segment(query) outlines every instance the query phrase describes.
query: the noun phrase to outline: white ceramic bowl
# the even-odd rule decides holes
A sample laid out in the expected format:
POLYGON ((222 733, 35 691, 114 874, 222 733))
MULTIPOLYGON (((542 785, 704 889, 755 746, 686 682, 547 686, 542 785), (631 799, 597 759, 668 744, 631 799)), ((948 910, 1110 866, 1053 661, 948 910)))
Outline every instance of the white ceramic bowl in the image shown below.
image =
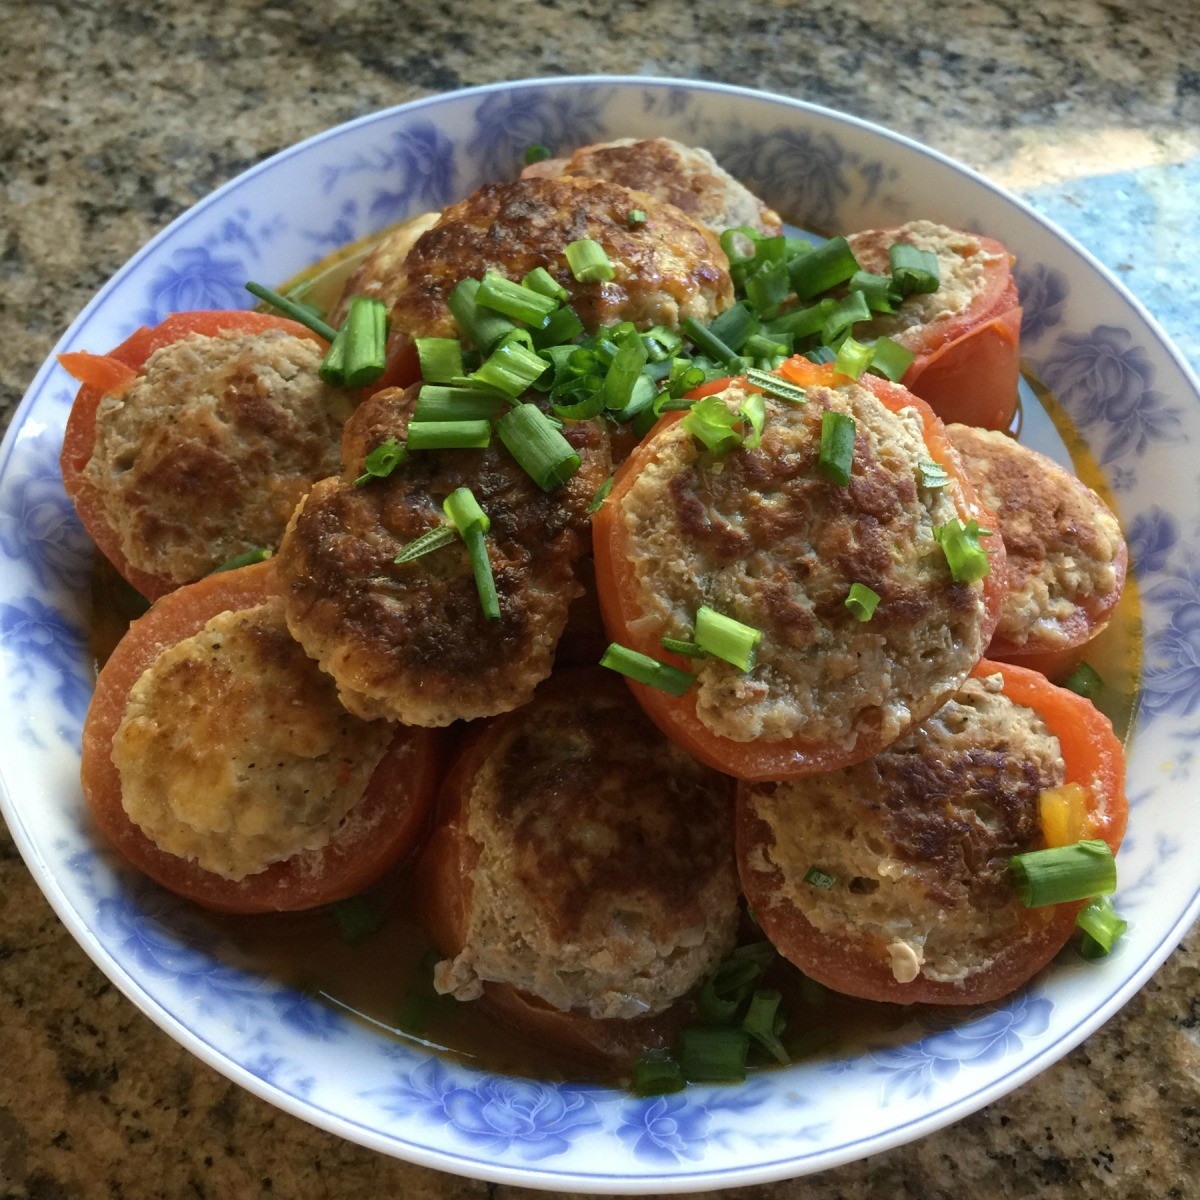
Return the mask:
POLYGON ((125 871, 99 840, 85 813, 78 782, 80 729, 93 682, 85 635, 90 548, 61 489, 57 457, 74 386, 52 359, 42 368, 12 423, 0 459, 0 699, 10 714, 0 733, 4 814, 31 869, 65 924, 102 969, 152 1019, 212 1066, 278 1106, 354 1141, 429 1166, 504 1182, 587 1191, 657 1193, 750 1183, 815 1171, 916 1138, 992 1101, 1059 1058, 1116 1010, 1164 959, 1200 910, 1200 826, 1188 820, 1200 791, 1194 745, 1200 693, 1200 489, 1197 482, 1200 407, 1196 381, 1141 307, 1080 247, 995 186, 937 154, 863 122, 787 99, 712 84, 595 77, 505 84, 423 100, 358 120, 308 140, 251 169, 188 211, 126 264, 87 307, 56 349, 107 350, 135 328, 181 309, 247 306, 246 278, 279 282, 335 247, 395 220, 463 196, 482 181, 512 176, 531 142, 562 149, 612 136, 663 134, 706 147, 796 223, 820 230, 850 230, 923 216, 997 236, 1016 253, 1025 311, 1025 357, 1058 397, 1108 476, 1131 544, 1144 606, 1146 649, 1141 706, 1130 750, 1131 829, 1122 853, 1119 905, 1131 931, 1108 961, 1087 965, 1066 955, 1015 998, 947 1021, 909 1027, 862 1053, 760 1074, 738 1087, 695 1086, 682 1094, 648 1100, 605 1089, 493 1076, 379 1034, 241 962, 189 908, 125 871))

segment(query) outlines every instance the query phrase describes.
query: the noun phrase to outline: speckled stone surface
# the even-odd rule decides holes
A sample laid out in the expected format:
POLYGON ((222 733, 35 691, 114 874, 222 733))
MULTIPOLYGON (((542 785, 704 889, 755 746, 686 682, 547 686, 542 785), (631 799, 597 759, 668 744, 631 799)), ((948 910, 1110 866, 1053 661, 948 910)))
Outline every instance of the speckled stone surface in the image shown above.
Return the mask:
MULTIPOLYGON (((1022 192, 1121 273, 1195 363, 1200 357, 1195 284, 1174 274, 1200 221, 1200 6, 1047 0, 1036 6, 979 0, 789 4, 727 0, 674 4, 609 0, 431 6, 163 1, 153 7, 96 0, 0 0, 0 323, 0 411, 6 419, 59 334, 104 280, 152 234, 207 191, 277 149, 346 118, 434 91, 518 76, 598 71, 704 77, 776 90, 879 121, 952 154, 1022 192)), ((64 1197, 503 1197, 536 1193, 457 1179, 390 1160, 314 1129, 239 1090, 160 1033, 95 969, 58 922, 4 833, 0 832, 0 1200, 64 1197)), ((1190 1198, 1200 1196, 1200 938, 1194 933, 1126 1009, 1067 1058, 1006 1099, 925 1140, 818 1177, 729 1193, 775 1200, 859 1200, 898 1197, 1190 1198)))

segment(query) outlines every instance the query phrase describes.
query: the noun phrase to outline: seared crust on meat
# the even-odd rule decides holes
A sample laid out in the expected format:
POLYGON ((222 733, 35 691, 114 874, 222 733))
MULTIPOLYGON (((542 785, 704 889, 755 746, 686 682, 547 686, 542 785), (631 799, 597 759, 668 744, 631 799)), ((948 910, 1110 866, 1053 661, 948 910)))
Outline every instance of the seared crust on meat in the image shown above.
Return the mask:
POLYGON ((624 138, 579 148, 568 158, 547 160, 527 167, 522 173, 525 178, 541 177, 580 176, 609 181, 647 194, 672 205, 718 233, 733 227, 748 226, 769 237, 782 233, 781 217, 720 166, 706 149, 689 147, 667 138, 638 139, 624 138))
POLYGON ((488 732, 486 758, 467 750, 468 771, 455 782, 461 806, 454 819, 465 824, 466 850, 472 860, 463 943, 456 955, 436 968, 435 986, 466 1000, 481 995, 483 981, 508 984, 561 1010, 582 1010, 596 1018, 631 1018, 660 1012, 704 979, 733 946, 738 918, 738 892, 732 854, 732 781, 696 762, 664 738, 644 716, 620 680, 592 669, 556 676, 529 705, 488 732))
POLYGON ((351 411, 350 394, 324 385, 317 374, 323 351, 318 343, 277 330, 256 333, 229 332, 217 336, 191 335, 152 353, 138 379, 125 394, 105 396, 98 409, 95 448, 85 474, 97 488, 106 520, 119 536, 122 553, 135 568, 180 583, 197 579, 228 559, 256 547, 275 547, 297 502, 315 480, 334 472, 343 423, 351 411))
POLYGON ((1057 650, 1087 641, 1105 626, 1123 588, 1127 558, 1126 546, 1116 518, 1095 492, 1046 456, 1016 442, 1005 434, 953 423, 946 429, 980 498, 995 512, 1006 551, 1008 589, 995 635, 1007 652, 1057 650))
MULTIPOLYGON (((705 605, 763 632, 756 665, 748 673, 713 657, 696 661, 695 714, 710 731, 740 742, 801 738, 812 744, 846 748, 892 741, 948 699, 981 657, 986 608, 982 585, 954 583, 932 529, 956 517, 964 500, 957 480, 940 489, 923 488, 918 465, 929 457, 916 409, 892 413, 866 386, 849 382, 839 387, 809 386, 803 405, 766 398, 766 424, 760 450, 740 449, 714 460, 678 421, 654 435, 653 455, 618 501, 610 500, 636 583, 636 627, 660 636, 688 639, 699 607, 705 605), (856 423, 854 462, 848 487, 829 481, 818 468, 822 415, 829 410, 852 416, 856 423), (857 581, 882 596, 871 621, 861 623, 844 607, 851 585, 857 581)), ((731 409, 741 403, 743 388, 736 383, 722 394, 731 409)))
POLYGON ((389 477, 354 486, 367 454, 389 438, 404 439, 418 389, 388 389, 365 401, 347 427, 344 445, 345 474, 318 483, 294 515, 276 559, 290 628, 309 654, 335 678, 343 704, 361 717, 385 716, 412 725, 433 726, 505 712, 526 702, 549 671, 571 600, 580 592, 573 565, 588 543, 587 505, 610 470, 606 437, 596 423, 569 423, 563 432, 583 459, 579 471, 562 487, 548 494, 538 487, 495 438, 490 449, 415 453, 389 477), (445 522, 441 502, 459 486, 469 487, 492 522, 486 540, 501 611, 499 621, 483 615, 466 547, 459 540, 406 564, 395 564, 396 554, 420 535, 445 522))
POLYGON ((334 687, 288 634, 281 600, 274 598, 253 608, 214 616, 198 633, 164 650, 131 689, 126 712, 113 741, 112 759, 120 774, 122 803, 128 816, 159 848, 230 880, 242 880, 278 861, 326 846, 363 793, 395 730, 385 722, 365 722, 347 713, 337 701, 334 687))
POLYGON ((969 679, 932 718, 871 760, 837 771, 781 783, 744 783, 739 786, 739 867, 746 892, 770 898, 758 915, 771 937, 773 909, 795 912, 829 942, 812 937, 786 942, 789 958, 820 979, 839 957, 838 945, 852 944, 871 963, 883 984, 879 998, 898 999, 893 983, 914 984, 918 980, 957 985, 992 967, 1055 918, 1052 910, 1022 907, 1008 866, 1013 855, 1044 847, 1038 801, 1041 791, 1061 785, 1066 775, 1059 742, 1038 715, 1001 694, 999 676, 969 679), (828 889, 804 881, 813 866, 835 879, 828 889))
POLYGON ((672 206, 616 184, 574 177, 557 179, 523 179, 507 184, 487 184, 463 201, 446 209, 438 223, 416 241, 404 264, 405 281, 392 308, 393 328, 411 337, 461 335, 446 303, 450 291, 464 278, 480 279, 489 268, 518 281, 534 267, 544 266, 571 294, 571 303, 588 330, 626 319, 644 329, 660 323, 676 328, 686 316, 705 322, 732 304, 733 294, 726 260, 714 233, 672 206), (565 261, 566 244, 585 237, 601 244, 616 272, 613 280, 601 283, 577 283, 565 261), (635 208, 647 213, 646 222, 630 226, 626 216, 635 208))

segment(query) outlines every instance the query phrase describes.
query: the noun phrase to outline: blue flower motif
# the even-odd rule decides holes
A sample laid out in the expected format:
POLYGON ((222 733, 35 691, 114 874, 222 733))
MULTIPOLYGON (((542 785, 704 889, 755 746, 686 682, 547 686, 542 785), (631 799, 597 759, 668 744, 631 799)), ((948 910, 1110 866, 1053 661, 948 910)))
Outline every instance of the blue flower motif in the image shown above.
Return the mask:
POLYGON ((1066 278, 1060 270, 1038 263, 1025 270, 1016 270, 1015 274, 1023 312, 1021 330, 1021 338, 1026 341, 1036 340, 1049 329, 1059 324, 1062 319, 1062 312, 1069 290, 1066 278))
POLYGON ((668 1166, 678 1163, 682 1159, 696 1160, 703 1156, 711 1119, 704 1106, 688 1100, 686 1094, 663 1096, 626 1105, 621 1111, 622 1120, 616 1130, 618 1137, 628 1145, 635 1156, 643 1160, 668 1166))
POLYGON ((601 114, 611 89, 583 88, 576 92, 546 92, 533 87, 495 92, 482 100, 475 112, 476 133, 467 145, 469 159, 475 167, 478 180, 508 180, 520 172, 525 149, 532 144, 543 144, 555 152, 566 152, 600 139, 602 132, 601 114))
POLYGON ((244 288, 248 273, 240 258, 220 257, 205 246, 191 246, 176 250, 171 257, 171 264, 162 268, 148 286, 149 306, 140 313, 140 321, 154 325, 171 313, 207 309, 239 309, 246 306, 248 298, 244 288))
POLYGON ((530 1080, 504 1077, 476 1077, 461 1070, 454 1072, 432 1057, 408 1073, 398 1074, 394 1085, 368 1094, 382 1097, 384 1110, 394 1116, 421 1115, 428 1121, 449 1125, 484 1153, 499 1154, 513 1151, 528 1160, 539 1160, 567 1152, 573 1139, 600 1125, 600 1116, 588 1089, 570 1084, 550 1085, 530 1080))
POLYGON ((837 210, 851 190, 845 176, 847 154, 830 134, 816 134, 784 126, 766 133, 736 132, 719 156, 723 166, 749 187, 786 212, 789 219, 806 228, 825 229, 835 227, 837 210))
POLYGON ((91 681, 84 677, 86 642, 85 635, 57 612, 34 597, 27 597, 22 604, 0 604, 0 642, 9 648, 9 682, 23 684, 11 693, 10 698, 23 701, 36 680, 38 668, 49 671, 55 679, 54 695, 66 712, 77 720, 82 720, 91 696, 91 681))
POLYGON ((69 592, 78 593, 87 587, 92 557, 90 540, 75 516, 73 506, 64 491, 58 461, 58 450, 45 437, 19 443, 26 452, 18 467, 15 455, 8 473, 7 485, 0 494, 0 551, 9 558, 23 561, 33 572, 39 585, 46 589, 58 585, 69 592))
POLYGON ((382 190, 376 193, 369 206, 370 215, 380 224, 396 221, 416 211, 418 207, 433 209, 442 208, 451 198, 454 174, 454 145, 449 138, 430 122, 416 122, 393 136, 393 152, 387 169, 399 182, 395 190, 382 190))
POLYGON ((342 1015, 327 1004, 305 993, 289 987, 281 987, 272 993, 270 999, 277 1021, 310 1039, 326 1041, 346 1031, 346 1023, 342 1015))
POLYGON ((1146 603, 1165 609, 1166 624, 1147 646, 1143 670, 1143 690, 1139 715, 1143 720, 1172 710, 1190 717, 1200 706, 1200 567, 1193 563, 1190 567, 1147 589, 1144 595, 1146 603))
POLYGON ((1155 373, 1142 347, 1135 345, 1128 329, 1102 325, 1085 335, 1063 335, 1042 368, 1042 379, 1053 390, 1081 429, 1105 428, 1108 439, 1100 457, 1106 464, 1130 451, 1140 457, 1150 442, 1179 438, 1182 429, 1178 409, 1165 407, 1163 396, 1151 389, 1155 373))
POLYGON ((1134 518, 1127 532, 1127 541, 1131 559, 1140 572, 1157 572, 1163 569, 1170 551, 1179 540, 1178 524, 1174 516, 1155 504, 1134 518))

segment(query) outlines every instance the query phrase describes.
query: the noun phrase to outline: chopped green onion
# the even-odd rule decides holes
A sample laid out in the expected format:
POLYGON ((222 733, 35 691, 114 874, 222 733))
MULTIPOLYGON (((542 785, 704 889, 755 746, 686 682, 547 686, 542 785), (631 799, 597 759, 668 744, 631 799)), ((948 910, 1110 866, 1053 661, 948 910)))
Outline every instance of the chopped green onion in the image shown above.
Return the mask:
POLYGON ((328 385, 339 387, 345 386, 345 363, 347 332, 347 327, 344 323, 342 328, 338 330, 327 351, 318 369, 319 378, 328 385))
POLYGON ((350 302, 347 318, 344 326, 345 338, 344 380, 346 386, 355 388, 364 386, 375 381, 383 374, 386 364, 387 308, 381 300, 364 296, 355 296, 350 302))
POLYGON ((808 868, 803 880, 806 884, 828 890, 836 884, 836 877, 815 866, 808 868))
POLYGON ((288 317, 296 321, 316 333, 330 343, 334 341, 337 332, 334 328, 314 314, 310 308, 253 282, 249 282, 244 285, 246 290, 256 297, 266 302, 288 317))
POLYGON ((659 639, 663 649, 671 653, 692 658, 701 658, 706 656, 707 652, 693 641, 686 641, 665 636, 659 639))
POLYGON ((633 397, 634 387, 647 361, 647 351, 642 339, 634 330, 628 335, 621 339, 618 349, 606 373, 603 388, 605 404, 609 409, 619 412, 628 406, 633 397))
POLYGON ((827 316, 821 328, 821 340, 826 346, 835 347, 840 343, 841 339, 849 333, 856 322, 870 319, 871 313, 861 292, 851 292, 836 304, 834 308, 827 316))
POLYGON ((750 368, 744 373, 747 381, 765 393, 774 397, 798 404, 807 401, 804 389, 776 375, 750 368))
POLYGON ((713 974, 706 979, 696 997, 697 1008, 701 1017, 710 1024, 736 1024, 766 965, 736 953, 721 962, 713 974))
POLYGON ((688 317, 681 322, 681 330, 703 353, 715 361, 727 364, 738 364, 738 358, 736 351, 723 342, 708 329, 693 318, 688 317))
POLYGON ((645 369, 635 380, 631 396, 627 404, 612 414, 620 421, 629 421, 643 413, 648 413, 653 418, 651 406, 656 394, 656 385, 645 369))
POLYGON ((563 345, 571 342, 584 332, 584 327, 575 311, 567 305, 554 311, 542 329, 533 331, 534 345, 539 349, 563 345))
POLYGON ((743 445, 748 450, 758 449, 761 445, 765 424, 765 403, 761 392, 753 392, 746 395, 739 409, 739 415, 743 417, 750 427, 749 435, 744 436, 743 445))
POLYGON ((918 468, 921 486, 927 489, 936 489, 946 486, 949 481, 949 476, 944 467, 932 459, 918 461, 918 468))
POLYGON ((742 1023, 742 1028, 761 1045, 782 1065, 791 1062, 788 1054, 779 1036, 786 1027, 786 1020, 778 1011, 782 997, 779 991, 771 989, 759 989, 754 992, 742 1023))
POLYGON ((750 1036, 743 1029, 690 1027, 682 1031, 680 1037, 680 1066, 685 1077, 692 1082, 739 1082, 745 1079, 750 1036))
POLYGON ((632 209, 627 213, 626 222, 631 227, 646 223, 647 219, 647 214, 644 210, 638 209, 632 209))
POLYGON ((391 438, 382 443, 366 455, 364 463, 364 473, 354 481, 354 486, 359 487, 375 478, 387 478, 407 457, 407 452, 403 443, 391 438))
POLYGON ((596 417, 606 408, 602 389, 598 389, 590 396, 573 404, 564 405, 552 402, 551 408, 556 417, 565 420, 588 420, 596 417))
POLYGON ((274 550, 264 547, 259 547, 251 549, 229 558, 212 569, 208 574, 217 574, 262 562, 272 557, 274 550))
POLYGON ((742 348, 747 356, 756 360, 788 356, 791 348, 787 341, 777 341, 774 337, 759 333, 751 336, 742 348))
POLYGON ((850 591, 844 603, 846 607, 857 620, 861 622, 870 621, 881 598, 879 594, 870 588, 856 581, 851 587, 850 591))
POLYGON ((788 264, 782 261, 765 264, 748 275, 743 285, 747 300, 754 311, 763 316, 774 314, 791 292, 788 264))
POLYGON ((1103 679, 1095 669, 1085 662, 1078 665, 1063 681, 1061 686, 1087 699, 1094 701, 1104 687, 1103 679))
POLYGON ((340 937, 351 946, 360 944, 380 929, 384 923, 382 917, 363 896, 357 895, 335 903, 330 910, 330 914, 336 924, 340 937))
POLYGON ((421 377, 424 381, 432 383, 446 383, 451 379, 464 373, 461 343, 457 339, 428 337, 414 339, 419 362, 421 377))
POLYGON ((659 362, 669 359, 678 351, 682 344, 682 337, 677 331, 661 325, 658 325, 640 335, 646 347, 649 362, 659 362))
POLYGON ((539 266, 534 268, 525 275, 521 282, 523 287, 559 303, 563 303, 569 300, 570 292, 556 280, 545 267, 539 266))
POLYGON ((844 486, 848 485, 852 468, 856 429, 854 418, 840 412, 828 410, 822 414, 820 445, 818 466, 821 472, 835 483, 844 486))
POLYGON ((662 1049, 649 1049, 643 1051, 633 1063, 631 1089, 637 1096, 648 1097, 682 1091, 686 1086, 686 1081, 679 1064, 670 1053, 662 1049))
POLYGON ((1079 950, 1083 957, 1092 959, 1104 956, 1111 952, 1113 945, 1127 931, 1128 923, 1115 912, 1111 899, 1106 895, 1093 900, 1078 913, 1075 924, 1083 931, 1084 937, 1079 950))
POLYGON ((863 271, 857 271, 851 278, 848 286, 851 291, 858 291, 862 293, 870 310, 877 313, 891 314, 895 312, 895 307, 902 298, 895 288, 891 276, 877 275, 863 271))
POLYGON ((594 283, 608 281, 615 277, 615 270, 603 247, 593 239, 585 238, 568 243, 564 250, 568 265, 575 279, 581 283, 594 283))
POLYGON ((938 258, 934 252, 923 250, 906 243, 896 243, 889 247, 889 260, 895 289, 903 296, 918 293, 932 293, 937 291, 940 285, 940 270, 938 258))
POLYGON ((596 514, 603 506, 612 489, 615 477, 611 474, 597 490, 588 506, 588 514, 596 514))
POLYGON ((942 548, 954 582, 974 583, 990 574, 990 566, 987 553, 979 543, 979 537, 990 535, 991 531, 982 529, 976 520, 972 519, 964 525, 960 519, 955 518, 945 524, 933 527, 932 533, 942 548))
POLYGON ((447 449, 483 449, 489 446, 491 438, 491 425, 487 419, 478 420, 428 421, 411 421, 408 428, 407 446, 410 451, 423 451, 447 449))
POLYGON ((732 351, 734 355, 741 351, 749 337, 758 332, 760 324, 745 303, 739 302, 727 309, 708 324, 707 331, 716 342, 732 351))
POLYGON ((552 157, 552 150, 541 144, 531 144, 524 150, 524 161, 528 166, 548 159, 552 157))
POLYGON ((837 307, 837 301, 830 297, 808 307, 794 310, 767 323, 764 327, 764 333, 801 339, 819 333, 828 317, 837 307))
POLYGON ((851 337, 847 337, 841 344, 834 362, 834 371, 853 379, 858 379, 871 364, 874 351, 873 345, 861 343, 851 337))
POLYGON ((458 535, 455 527, 451 524, 434 527, 411 542, 392 560, 397 564, 407 563, 443 547, 456 539, 458 535))
POLYGON ((743 434, 736 427, 742 422, 739 413, 731 412, 719 396, 713 395, 696 401, 680 422, 681 426, 704 445, 708 451, 716 455, 722 455, 743 444, 743 434))
POLYGON ((544 491, 551 491, 561 485, 577 471, 581 462, 580 457, 553 422, 535 404, 523 403, 517 405, 501 417, 496 430, 502 442, 519 464, 544 491))
POLYGON ((803 356, 810 361, 819 365, 833 363, 836 358, 836 353, 829 347, 824 345, 808 351, 805 351, 803 356))
POLYGON ((851 278, 860 268, 847 240, 843 237, 835 237, 794 260, 790 269, 790 282, 799 300, 809 299, 851 278))
POLYGON ((601 666, 614 670, 638 682, 676 696, 682 696, 695 681, 695 676, 658 660, 613 642, 608 647, 600 662, 601 666))
POLYGON ((762 641, 762 632, 703 605, 696 614, 694 640, 705 651, 745 671, 753 670, 756 653, 762 641))
POLYGON ((506 405, 505 400, 491 391, 479 389, 452 387, 436 384, 427 384, 421 387, 412 418, 413 423, 448 421, 493 420, 506 405))
POLYGON ((558 299, 545 295, 538 291, 513 282, 497 272, 488 270, 475 297, 476 304, 493 310, 537 328, 542 327, 555 309, 559 307, 558 299))
POLYGON ((893 382, 900 382, 914 360, 915 355, 890 337, 882 336, 874 342, 874 354, 869 368, 893 382))
POLYGON ((468 377, 473 383, 500 393, 514 401, 545 373, 548 365, 546 360, 534 351, 514 340, 501 342, 475 372, 468 377))
POLYGON ((443 510, 458 531, 467 548, 482 609, 487 620, 499 620, 500 611, 485 535, 490 528, 490 521, 469 488, 459 487, 443 501, 443 510))
POLYGON ((471 344, 483 353, 487 353, 504 337, 516 328, 512 321, 498 312, 479 305, 476 298, 482 284, 476 279, 463 279, 453 288, 447 298, 447 304, 456 321, 471 344))
POLYGON ((1091 839, 1068 845, 1020 854, 1011 858, 1010 865, 1021 903, 1026 907, 1039 907, 1107 895, 1115 891, 1117 881, 1116 864, 1110 847, 1103 840, 1091 839))

